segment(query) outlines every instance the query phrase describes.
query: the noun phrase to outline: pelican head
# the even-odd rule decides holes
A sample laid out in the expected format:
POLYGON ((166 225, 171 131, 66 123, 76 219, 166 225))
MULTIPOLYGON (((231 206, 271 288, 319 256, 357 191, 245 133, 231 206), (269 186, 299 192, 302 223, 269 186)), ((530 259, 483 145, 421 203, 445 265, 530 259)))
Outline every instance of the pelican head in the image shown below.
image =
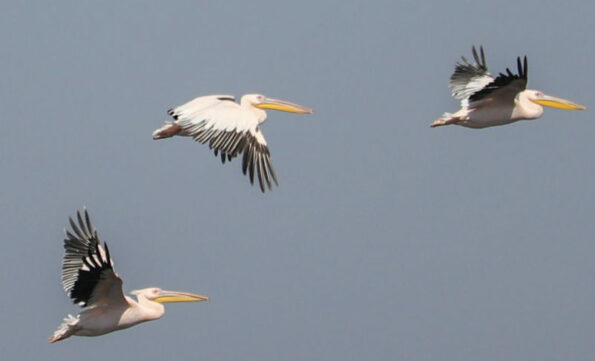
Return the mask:
POLYGON ((309 108, 293 103, 286 101, 270 98, 260 94, 246 94, 241 99, 241 104, 249 104, 257 108, 262 109, 269 109, 287 112, 302 114, 309 114, 313 113, 313 110, 309 108))
POLYGON ((571 101, 547 95, 539 91, 535 90, 525 90, 527 93, 527 98, 534 103, 544 106, 568 110, 585 110, 586 107, 575 103, 571 101))
POLYGON ((149 300, 160 303, 187 302, 195 302, 209 300, 208 297, 190 293, 184 292, 162 290, 162 289, 155 287, 131 291, 130 293, 139 297, 141 296, 149 300))

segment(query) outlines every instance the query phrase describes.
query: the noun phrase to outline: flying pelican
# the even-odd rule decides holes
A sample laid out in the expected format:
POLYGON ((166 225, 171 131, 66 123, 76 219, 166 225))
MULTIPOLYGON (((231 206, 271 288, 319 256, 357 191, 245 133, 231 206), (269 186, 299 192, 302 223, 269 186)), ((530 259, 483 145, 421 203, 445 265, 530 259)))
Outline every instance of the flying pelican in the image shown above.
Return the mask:
POLYGON ((153 139, 161 139, 171 137, 175 135, 192 137, 203 144, 208 142, 210 148, 214 150, 215 157, 220 153, 222 163, 229 161, 239 154, 243 154, 242 168, 244 175, 249 171, 250 182, 254 185, 254 172, 257 174, 261 191, 265 193, 265 183, 271 191, 273 182, 278 186, 277 178, 272 167, 267 143, 260 129, 260 125, 266 120, 268 114, 262 109, 270 109, 300 114, 313 113, 311 109, 290 102, 269 98, 259 94, 249 94, 242 96, 240 104, 236 104, 234 96, 224 95, 214 95, 198 97, 184 104, 171 109, 167 112, 176 120, 168 123, 153 132, 153 139))
POLYGON ((74 303, 86 308, 76 317, 69 315, 49 339, 51 344, 74 335, 81 336, 97 336, 130 327, 140 323, 161 318, 165 312, 162 303, 173 302, 192 302, 208 300, 208 297, 184 292, 166 291, 156 287, 137 290, 130 293, 137 296, 137 301, 123 294, 122 289, 122 279, 113 271, 113 264, 106 242, 102 248, 97 233, 91 223, 87 210, 84 209, 84 220, 77 210, 78 227, 73 219, 69 218, 73 233, 65 230, 66 238, 64 242, 65 254, 62 267, 62 281, 63 287, 74 303))
POLYGON ((454 114, 446 113, 432 123, 431 127, 455 124, 471 128, 482 128, 512 123, 521 120, 527 120, 539 118, 543 113, 543 106, 569 110, 584 110, 586 107, 567 100, 547 95, 540 91, 526 89, 527 79, 527 57, 525 56, 522 64, 520 57, 517 57, 517 64, 518 74, 513 74, 507 67, 505 75, 501 73, 495 78, 488 72, 483 49, 480 45, 480 57, 473 45, 472 51, 475 64, 470 63, 466 58, 462 56, 462 62, 458 62, 448 84, 454 98, 461 100, 461 109, 454 114))

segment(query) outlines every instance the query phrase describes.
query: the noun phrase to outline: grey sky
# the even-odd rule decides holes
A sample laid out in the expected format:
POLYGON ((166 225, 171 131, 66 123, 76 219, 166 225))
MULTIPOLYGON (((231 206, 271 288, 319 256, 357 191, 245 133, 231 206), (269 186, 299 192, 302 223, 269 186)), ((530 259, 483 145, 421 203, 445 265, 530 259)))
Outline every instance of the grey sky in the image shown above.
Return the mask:
POLYGON ((446 84, 458 57, 470 55, 471 44, 483 44, 492 74, 514 66, 517 55, 529 56, 529 87, 593 107, 594 21, 595 3, 584 1, 403 1, 321 1, 284 3, 252 0, 188 5, 184 2, 62 2, 55 4, 13 1, 0 3, 3 82, 0 95, 4 119, 0 133, 0 278, 3 291, 0 336, 3 360, 127 360, 131 359, 252 360, 588 360, 595 354, 594 232, 595 166, 593 159, 593 111, 574 112, 547 109, 541 119, 478 131, 454 126, 430 130, 428 124, 445 111, 459 109, 446 84), (126 291, 151 286, 207 294, 211 302, 167 305, 164 319, 96 338, 72 338, 51 346, 46 340, 66 314, 79 312, 60 288, 63 232, 68 217, 86 205, 102 240, 107 241, 126 291), (251 91, 313 107, 314 115, 294 115, 271 111, 264 127, 280 186, 264 196, 243 177, 239 161, 223 166, 206 147, 183 138, 154 142, 150 133, 168 119, 166 110, 200 95, 221 93, 238 96, 251 91))

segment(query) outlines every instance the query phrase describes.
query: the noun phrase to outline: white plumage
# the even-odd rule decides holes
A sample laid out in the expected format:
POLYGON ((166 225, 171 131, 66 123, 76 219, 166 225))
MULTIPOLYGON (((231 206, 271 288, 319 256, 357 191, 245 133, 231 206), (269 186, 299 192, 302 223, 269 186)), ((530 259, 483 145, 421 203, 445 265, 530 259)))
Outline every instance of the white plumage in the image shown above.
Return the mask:
POLYGON ((259 94, 249 94, 242 97, 240 104, 236 103, 234 96, 224 95, 201 96, 168 111, 174 119, 153 132, 153 139, 161 139, 171 137, 175 135, 192 137, 197 141, 209 145, 216 155, 220 154, 223 163, 243 154, 242 167, 243 173, 248 175, 253 185, 255 173, 258 178, 261 191, 265 192, 265 188, 272 189, 272 183, 279 185, 271 163, 269 150, 265 138, 260 129, 260 125, 266 120, 268 114, 262 109, 271 109, 295 113, 312 113, 311 109, 292 103, 280 100, 269 98, 259 94))

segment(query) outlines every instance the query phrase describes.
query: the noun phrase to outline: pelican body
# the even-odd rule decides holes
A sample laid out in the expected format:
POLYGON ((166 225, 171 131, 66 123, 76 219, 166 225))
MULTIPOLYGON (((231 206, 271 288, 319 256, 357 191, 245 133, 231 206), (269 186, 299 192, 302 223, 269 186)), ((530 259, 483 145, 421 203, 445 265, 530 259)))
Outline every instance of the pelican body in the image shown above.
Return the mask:
POLYGON ((474 63, 469 62, 464 56, 462 62, 456 64, 455 71, 450 79, 449 85, 455 98, 461 100, 461 109, 454 114, 446 113, 431 124, 432 127, 454 124, 476 129, 508 124, 521 120, 529 120, 539 118, 543 113, 543 106, 569 110, 585 110, 585 107, 565 99, 554 97, 537 90, 525 89, 527 84, 527 56, 521 63, 521 58, 517 56, 517 66, 518 74, 513 74, 507 67, 506 74, 500 73, 497 78, 492 77, 488 71, 483 48, 480 46, 480 55, 473 46, 472 49, 474 63))
POLYGON ((161 139, 176 136, 189 136, 202 143, 207 143, 217 157, 219 152, 222 162, 230 161, 241 153, 243 155, 242 168, 244 174, 249 174, 250 182, 254 185, 254 175, 257 175, 261 191, 265 193, 265 186, 271 191, 273 183, 279 185, 271 163, 269 150, 265 139, 260 129, 260 125, 266 120, 267 116, 265 109, 269 109, 300 114, 312 113, 312 109, 286 101, 269 98, 259 94, 248 94, 241 97, 240 104, 236 103, 234 96, 224 95, 214 95, 198 97, 184 104, 169 110, 168 114, 174 118, 174 122, 168 122, 163 126, 153 132, 153 139, 161 139))
POLYGON ((65 231, 66 235, 64 242, 65 253, 62 269, 62 281, 64 289, 75 304, 86 308, 77 316, 68 315, 64 321, 48 340, 53 343, 74 335, 79 336, 96 336, 131 327, 140 323, 161 318, 164 314, 164 308, 163 303, 172 302, 194 302, 208 300, 208 297, 185 292, 167 291, 155 287, 132 291, 131 294, 136 295, 137 300, 124 295, 122 289, 122 279, 113 271, 113 263, 106 242, 102 248, 97 233, 91 223, 87 210, 84 209, 84 219, 77 210, 78 227, 71 217, 70 222, 73 232, 65 231))

